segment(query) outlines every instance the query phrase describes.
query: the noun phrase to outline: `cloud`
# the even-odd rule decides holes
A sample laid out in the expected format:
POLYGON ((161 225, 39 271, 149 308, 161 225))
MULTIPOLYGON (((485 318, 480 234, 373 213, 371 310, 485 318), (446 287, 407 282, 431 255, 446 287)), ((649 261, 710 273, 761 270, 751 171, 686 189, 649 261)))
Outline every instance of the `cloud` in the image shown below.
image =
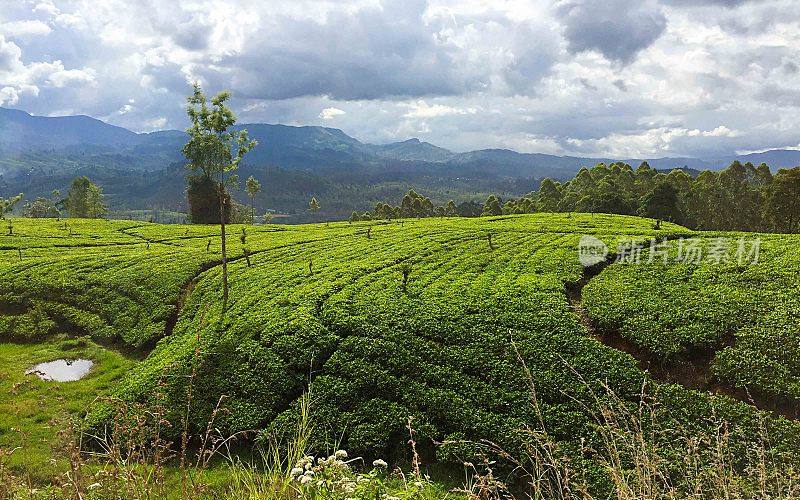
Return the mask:
POLYGON ((47 76, 44 82, 56 88, 62 88, 74 84, 85 84, 92 83, 95 79, 95 72, 92 68, 76 69, 65 69, 61 61, 56 61, 43 67, 47 67, 47 76))
POLYGON ((146 130, 158 130, 163 129, 167 122, 167 117, 158 117, 149 120, 145 122, 146 130))
POLYGON ((731 8, 750 2, 762 1, 760 0, 661 0, 663 3, 672 5, 683 6, 699 6, 718 5, 731 8))
POLYGON ((628 0, 567 0, 559 5, 556 11, 564 26, 564 35, 568 42, 570 51, 574 53, 592 50, 598 51, 607 58, 626 64, 631 63, 638 52, 650 46, 665 30, 667 23, 666 17, 654 0, 645 0, 632 2, 628 0))
POLYGON ((46 0, 38 2, 33 8, 32 11, 35 13, 44 13, 53 16, 57 15, 60 11, 53 3, 51 0, 46 0))
POLYGON ((439 104, 429 105, 424 99, 413 103, 404 104, 411 109, 402 116, 405 118, 431 118, 449 115, 455 115, 474 114, 478 111, 474 107, 466 108, 460 108, 439 104))
POLYGON ((52 30, 48 25, 41 21, 37 20, 21 20, 19 21, 13 21, 0 24, 0 33, 3 33, 7 37, 15 38, 16 37, 39 36, 44 36, 50 33, 52 30))
POLYGON ((776 104, 780 106, 793 107, 800 107, 800 91, 796 88, 789 88, 771 84, 767 84, 757 92, 756 97, 763 102, 776 104))
POLYGON ((340 109, 333 107, 330 107, 323 109, 318 116, 324 120, 331 120, 337 116, 346 114, 346 112, 340 109))
POLYGON ((327 95, 337 99, 349 100, 432 95, 455 95, 479 88, 488 77, 484 70, 459 57, 457 47, 445 39, 436 39, 437 25, 423 22, 424 2, 388 1, 378 7, 371 7, 352 12, 330 12, 323 20, 295 18, 284 16, 265 20, 270 29, 257 29, 246 37, 248 42, 242 49, 228 54, 221 54, 212 66, 207 58, 191 65, 191 72, 208 82, 218 82, 229 78, 234 67, 231 83, 247 98, 282 99, 313 95, 327 95))
POLYGON ((61 60, 49 62, 44 61, 24 62, 22 49, 15 42, 5 39, 4 35, 0 35, 0 90, 0 99, 3 105, 17 105, 23 97, 39 97, 43 88, 63 89, 72 85, 83 85, 92 84, 95 79, 95 71, 90 68, 66 68, 61 60))
POLYGON ((599 148, 618 158, 654 157, 667 155, 672 156, 682 156, 686 147, 692 145, 702 145, 703 153, 707 155, 722 154, 728 151, 729 138, 735 137, 736 133, 725 126, 721 125, 711 130, 688 129, 677 127, 659 127, 631 133, 615 133, 603 138, 588 140, 570 139, 566 141, 579 151, 593 152, 599 148), (706 140, 713 137, 713 141, 706 140))
POLYGON ((186 127, 185 98, 192 82, 199 81, 209 93, 229 88, 233 93, 232 105, 243 123, 331 124, 366 142, 393 142, 413 136, 458 151, 496 147, 559 154, 647 156, 716 154, 800 144, 800 54, 800 11, 795 0, 534 0, 495 2, 467 0, 272 0, 268 3, 245 0, 93 0, 27 0, 23 2, 0 2, 0 103, 40 114, 88 114, 137 131, 186 127))

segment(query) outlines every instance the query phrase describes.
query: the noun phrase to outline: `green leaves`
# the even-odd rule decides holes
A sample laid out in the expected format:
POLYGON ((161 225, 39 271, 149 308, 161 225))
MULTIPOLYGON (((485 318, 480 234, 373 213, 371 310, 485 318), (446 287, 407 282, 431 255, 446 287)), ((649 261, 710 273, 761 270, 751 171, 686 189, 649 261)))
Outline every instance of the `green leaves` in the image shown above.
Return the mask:
MULTIPOLYGON (((760 239, 759 262, 741 266, 733 262, 727 264, 704 260, 696 264, 678 263, 663 264, 613 265, 591 281, 584 290, 584 304, 591 318, 603 328, 615 331, 665 361, 690 359, 698 353, 712 352, 713 356, 712 372, 718 379, 735 387, 800 403, 800 337, 798 333, 800 301, 796 282, 800 275, 799 240, 796 236, 754 235, 745 238, 760 239)), ((700 249, 707 252, 719 237, 726 237, 726 233, 699 233, 700 249)))
POLYGON ((257 142, 249 139, 247 131, 241 130, 236 132, 229 129, 236 124, 236 117, 232 110, 225 105, 231 96, 229 92, 221 92, 212 98, 210 107, 204 94, 198 84, 195 84, 193 95, 187 99, 189 104, 187 111, 191 124, 187 131, 190 137, 182 152, 189 162, 187 167, 194 171, 200 170, 203 175, 213 178, 215 175, 236 170, 243 156, 256 146, 257 142))
POLYGON ((21 193, 16 196, 8 198, 0 198, 0 218, 4 218, 5 214, 10 213, 13 209, 15 205, 21 201, 25 196, 21 193))
MULTIPOLYGON (((519 429, 545 426, 549 435, 579 460, 582 438, 590 448, 598 439, 593 423, 594 397, 606 383, 626 402, 637 402, 645 375, 628 354, 606 346, 589 335, 568 303, 564 285, 583 277, 576 247, 582 235, 593 234, 614 249, 616 242, 687 230, 665 222, 657 232, 649 219, 598 214, 541 214, 487 219, 431 219, 290 226, 248 226, 242 239, 242 226, 228 227, 231 298, 222 320, 219 254, 219 227, 203 225, 163 225, 116 221, 15 219, 14 236, 0 236, 0 303, 15 314, 0 314, 0 337, 33 338, 67 325, 100 339, 124 342, 147 356, 118 383, 117 397, 145 402, 161 392, 169 420, 183 422, 190 374, 195 371, 189 430, 203 432, 221 395, 226 397, 215 424, 224 433, 275 426, 290 421, 299 396, 311 388, 316 448, 337 444, 365 457, 387 456, 406 447, 408 416, 413 416, 420 446, 452 436, 472 440, 489 439, 513 453, 524 448, 519 429), (530 384, 536 388, 538 409, 530 405, 530 384), (369 227, 371 238, 359 236, 369 227), (491 233, 493 250, 485 239, 491 233)), ((797 281, 800 271, 796 239, 768 237, 763 246, 764 266, 610 266, 584 289, 585 305, 594 319, 633 328, 629 337, 640 345, 661 349, 663 356, 715 342, 735 327, 738 341, 718 358, 718 376, 789 397, 798 389, 797 281)), ((662 412, 679 427, 702 427, 722 413, 757 434, 752 407, 677 386, 658 385, 662 412)), ((796 451, 796 427, 784 422, 780 445, 796 451)), ((676 457, 685 443, 674 443, 676 457)))

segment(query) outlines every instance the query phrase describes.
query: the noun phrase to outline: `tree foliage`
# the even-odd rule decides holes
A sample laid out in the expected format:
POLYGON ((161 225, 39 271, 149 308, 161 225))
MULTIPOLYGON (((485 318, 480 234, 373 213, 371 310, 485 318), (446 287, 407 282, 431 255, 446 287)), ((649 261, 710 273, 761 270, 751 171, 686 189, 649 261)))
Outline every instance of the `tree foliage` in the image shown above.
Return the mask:
POLYGON ((245 185, 246 191, 251 201, 251 222, 255 221, 255 210, 254 203, 256 195, 261 191, 261 184, 252 175, 247 178, 245 185))
MULTIPOLYGON (((780 170, 773 176, 768 166, 734 161, 729 167, 719 172, 707 170, 700 173, 694 178, 680 168, 667 173, 655 171, 644 161, 635 171, 630 165, 619 162, 608 165, 601 163, 589 169, 583 168, 569 181, 562 184, 546 178, 541 183, 539 190, 519 199, 510 199, 503 206, 502 212, 510 214, 540 212, 580 212, 637 215, 674 222, 694 229, 717 230, 769 231, 793 233, 800 232, 800 167, 780 170)), ((493 206, 488 212, 494 214, 497 208, 493 206)))
POLYGON ((367 220, 386 220, 408 218, 447 217, 475 217, 480 216, 484 206, 474 201, 464 202, 458 205, 452 200, 441 206, 435 206, 429 198, 410 189, 403 197, 399 205, 394 206, 383 202, 378 202, 372 212, 359 213, 354 211, 350 217, 350 221, 367 220))
POLYGON ((312 197, 309 203, 309 209, 312 213, 316 214, 319 210, 320 206, 316 198, 312 197))
POLYGON ((104 201, 104 196, 101 189, 86 176, 82 176, 74 179, 71 186, 68 191, 64 204, 71 217, 78 218, 100 218, 108 211, 104 201))
MULTIPOLYGON (((199 85, 195 83, 192 96, 187 99, 189 104, 187 111, 191 124, 187 132, 189 140, 183 149, 183 154, 189 161, 187 166, 194 174, 190 180, 199 178, 199 185, 216 187, 216 198, 219 204, 218 216, 221 227, 221 242, 223 289, 223 311, 227 310, 228 286, 225 223, 233 207, 226 189, 225 174, 236 170, 245 154, 258 144, 250 139, 246 130, 235 131, 231 130, 236 121, 234 112, 224 104, 230 97, 230 92, 221 92, 211 99, 209 107, 206 97, 199 85)), ((190 206, 196 206, 192 202, 192 193, 190 184, 189 196, 190 206)), ((235 184, 236 177, 232 175, 227 181, 235 184)))
POLYGON ((0 198, 0 218, 5 218, 5 214, 9 213, 13 210, 14 206, 22 200, 24 196, 21 192, 20 194, 9 198, 0 198))
MULTIPOLYGON (((232 110, 225 105, 230 96, 230 92, 222 92, 213 97, 209 102, 199 85, 194 85, 193 94, 188 99, 189 106, 187 110, 191 125, 187 130, 189 139, 182 151, 188 162, 187 166, 191 171, 188 194, 192 222, 219 222, 223 213, 227 214, 230 197, 227 193, 225 174, 236 170, 245 154, 258 144, 250 139, 246 130, 232 131, 236 118, 232 110), (210 201, 219 207, 216 221, 206 219, 202 214, 210 211, 210 201), (208 188, 209 184, 215 186, 218 194, 214 195, 208 188), (193 190, 193 183, 197 190, 193 190)), ((226 180, 230 184, 236 181, 235 175, 226 180)))
POLYGON ((55 218, 60 217, 61 213, 54 201, 47 198, 39 197, 33 202, 26 202, 23 208, 23 216, 33 218, 55 218))
MULTIPOLYGON (((189 213, 191 222, 197 224, 220 224, 220 192, 218 182, 211 178, 203 175, 193 175, 188 178, 187 196, 189 204, 189 213)), ((222 195, 224 198, 223 202, 225 223, 231 223, 231 197, 226 190, 222 195)))

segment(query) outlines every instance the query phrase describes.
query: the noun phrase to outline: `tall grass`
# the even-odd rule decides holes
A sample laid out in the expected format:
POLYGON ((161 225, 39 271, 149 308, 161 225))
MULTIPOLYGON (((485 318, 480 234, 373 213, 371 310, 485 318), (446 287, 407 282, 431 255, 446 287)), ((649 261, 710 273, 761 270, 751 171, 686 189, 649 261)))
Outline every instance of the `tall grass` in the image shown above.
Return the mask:
POLYGON ((652 391, 646 378, 643 382, 638 401, 633 403, 620 397, 605 383, 597 392, 575 372, 590 394, 589 404, 578 402, 592 419, 599 444, 591 447, 582 440, 577 455, 549 434, 544 422, 533 379, 523 359, 519 356, 529 387, 530 401, 538 422, 522 430, 525 437, 522 452, 513 455, 491 441, 472 443, 478 449, 479 465, 465 464, 470 473, 464 491, 470 499, 560 499, 610 497, 626 500, 643 499, 669 499, 800 498, 800 472, 796 455, 787 455, 770 445, 766 414, 759 414, 756 439, 743 440, 734 430, 737 424, 712 418, 709 432, 684 428, 662 410, 657 391, 652 391), (599 491, 590 479, 584 466, 588 462, 604 474, 606 486, 599 491), (497 478, 495 470, 512 470, 513 481, 510 486, 497 478))
POLYGON ((326 456, 313 457, 313 396, 307 392, 300 397, 292 430, 282 429, 280 434, 261 434, 255 454, 244 460, 233 451, 238 435, 223 437, 215 430, 214 419, 224 403, 222 397, 203 434, 191 437, 184 428, 178 450, 161 437, 168 423, 158 393, 152 406, 119 403, 108 434, 87 436, 77 425, 61 433, 70 467, 49 486, 36 488, 15 476, 6 463, 13 450, 0 452, 0 498, 145 499, 180 498, 215 498, 281 500, 374 498, 379 500, 465 498, 472 500, 559 499, 609 497, 624 499, 689 498, 800 498, 800 478, 796 456, 788 459, 770 446, 766 415, 760 418, 757 438, 744 447, 732 424, 721 419, 701 432, 684 428, 663 413, 657 392, 643 381, 638 401, 625 400, 603 383, 598 391, 582 380, 590 395, 588 402, 578 402, 594 424, 593 444, 558 441, 548 432, 534 381, 521 357, 535 420, 521 430, 522 448, 511 454, 492 441, 469 442, 477 452, 472 462, 466 462, 464 485, 451 493, 429 479, 416 451, 417 444, 412 419, 407 424, 411 470, 390 469, 381 459, 371 465, 340 450, 326 456), (601 485, 589 469, 602 474, 601 485))

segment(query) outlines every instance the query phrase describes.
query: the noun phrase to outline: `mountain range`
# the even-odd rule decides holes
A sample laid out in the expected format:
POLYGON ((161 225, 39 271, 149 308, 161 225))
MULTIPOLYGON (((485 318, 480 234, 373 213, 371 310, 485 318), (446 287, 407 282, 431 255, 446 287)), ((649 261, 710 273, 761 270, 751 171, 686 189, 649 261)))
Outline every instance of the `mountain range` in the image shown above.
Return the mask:
MULTIPOLYGON (((378 201, 397 202, 404 191, 412 187, 423 192, 437 202, 485 199, 490 192, 506 196, 519 196, 536 188, 543 176, 562 180, 570 178, 582 167, 616 159, 524 153, 503 149, 488 149, 459 153, 413 138, 405 141, 378 145, 361 142, 338 129, 316 126, 291 126, 259 123, 242 125, 259 144, 248 156, 240 174, 260 178, 265 188, 256 200, 257 209, 294 215, 293 220, 306 220, 307 199, 315 195, 322 205, 321 216, 329 218, 347 216, 352 210, 367 210, 378 201)), ((64 189, 75 175, 88 175, 104 188, 114 210, 159 209, 172 211, 185 209, 182 148, 187 134, 176 130, 138 133, 86 116, 43 117, 12 109, 0 108, 0 197, 22 191, 29 197, 45 194, 55 188, 64 189)), ((652 167, 660 169, 684 168, 694 170, 723 168, 735 160, 768 163, 773 169, 800 165, 800 150, 772 150, 767 152, 711 158, 664 158, 646 159, 652 167)), ((635 167, 644 159, 621 159, 635 167)))

